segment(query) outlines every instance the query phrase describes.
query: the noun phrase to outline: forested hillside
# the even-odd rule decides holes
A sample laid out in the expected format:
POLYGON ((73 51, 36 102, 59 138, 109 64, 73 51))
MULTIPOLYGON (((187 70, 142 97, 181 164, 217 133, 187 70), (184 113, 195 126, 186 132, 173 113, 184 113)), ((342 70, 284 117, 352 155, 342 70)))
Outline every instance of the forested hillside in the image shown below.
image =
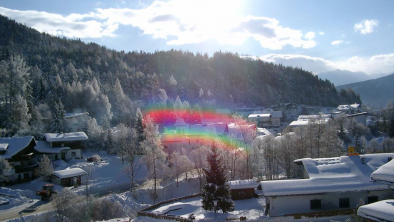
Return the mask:
POLYGON ((154 53, 136 52, 118 52, 93 43, 87 44, 81 41, 55 37, 36 31, 0 15, 0 101, 0 128, 23 134, 21 130, 29 126, 32 130, 43 119, 52 119, 50 131, 62 131, 66 129, 56 118, 64 116, 64 112, 71 112, 77 110, 89 112, 90 116, 97 119, 99 125, 115 125, 121 123, 128 125, 135 114, 137 107, 142 103, 153 103, 171 106, 178 94, 182 101, 187 101, 192 106, 232 106, 237 103, 250 106, 287 102, 317 105, 336 106, 341 103, 349 103, 360 102, 360 98, 352 90, 343 90, 339 93, 331 82, 321 80, 307 71, 301 69, 268 63, 258 60, 242 59, 237 54, 218 52, 211 57, 205 54, 196 54, 180 51, 158 51, 154 53), (132 102, 138 100, 139 104, 132 102))
POLYGON ((394 90, 393 86, 394 80, 394 74, 389 75, 375 79, 354 83, 349 84, 336 87, 340 90, 350 88, 355 92, 361 96, 363 103, 372 106, 376 108, 381 108, 387 105, 389 101, 393 101, 394 95, 394 90))

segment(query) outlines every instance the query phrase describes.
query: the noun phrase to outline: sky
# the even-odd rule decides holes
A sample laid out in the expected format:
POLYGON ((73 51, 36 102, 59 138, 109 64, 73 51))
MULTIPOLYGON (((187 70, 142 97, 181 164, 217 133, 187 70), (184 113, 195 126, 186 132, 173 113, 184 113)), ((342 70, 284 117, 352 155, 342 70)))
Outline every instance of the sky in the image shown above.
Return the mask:
POLYGON ((394 74, 394 12, 394 1, 386 0, 334 0, 326 1, 304 0, 168 0, 161 1, 147 0, 70 0, 66 1, 56 0, 0 0, 0 14, 40 31, 59 36, 74 39, 78 38, 85 42, 93 42, 111 49, 128 52, 141 50, 146 52, 165 51, 173 49, 212 55, 217 51, 237 53, 242 56, 303 68, 316 74, 339 69, 370 74, 394 74))

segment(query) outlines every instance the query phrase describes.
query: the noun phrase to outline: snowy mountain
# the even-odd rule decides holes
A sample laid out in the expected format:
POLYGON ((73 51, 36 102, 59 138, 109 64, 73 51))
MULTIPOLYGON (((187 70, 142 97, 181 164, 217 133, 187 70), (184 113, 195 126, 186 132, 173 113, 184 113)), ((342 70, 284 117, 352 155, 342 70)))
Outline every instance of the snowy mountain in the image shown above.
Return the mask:
POLYGON ((385 107, 388 101, 393 100, 394 96, 394 90, 393 86, 394 82, 394 74, 392 74, 387 76, 375 79, 345 85, 337 86, 337 90, 351 88, 355 93, 360 94, 363 103, 378 108, 385 107))
POLYGON ((366 74, 367 73, 361 72, 353 72, 345 70, 340 70, 338 69, 336 70, 322 73, 318 74, 318 77, 324 80, 326 79, 330 80, 335 86, 342 85, 368 80, 373 78, 374 77, 366 74))

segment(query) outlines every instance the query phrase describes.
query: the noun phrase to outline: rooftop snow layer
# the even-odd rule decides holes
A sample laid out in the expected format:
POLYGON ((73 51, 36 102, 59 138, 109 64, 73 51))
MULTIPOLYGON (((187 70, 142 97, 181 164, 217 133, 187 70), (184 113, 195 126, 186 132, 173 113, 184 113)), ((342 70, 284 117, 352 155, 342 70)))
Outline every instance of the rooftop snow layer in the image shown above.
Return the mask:
POLYGON ((247 117, 250 118, 270 118, 271 116, 271 114, 264 114, 261 113, 257 114, 251 114, 247 117))
POLYGON ((6 151, 8 147, 8 144, 6 143, 0 143, 0 151, 6 151))
POLYGON ((34 140, 33 136, 27 136, 23 137, 6 137, 0 138, 0 143, 3 144, 8 144, 8 146, 7 150, 4 154, 0 155, 0 157, 7 159, 9 159, 11 158, 19 152, 26 148, 33 139, 34 142, 34 140))
POLYGON ((371 174, 371 179, 375 181, 379 181, 391 183, 394 183, 394 161, 389 161, 389 162, 385 164, 371 174))
POLYGON ((361 206, 356 213, 360 216, 370 219, 378 221, 394 221, 394 199, 389 199, 387 200, 380 201, 370 204, 361 206))
POLYGON ((37 145, 33 148, 37 151, 41 153, 48 153, 55 154, 60 153, 60 151, 64 150, 68 150, 71 148, 67 147, 51 147, 49 143, 45 141, 36 141, 37 145))
POLYGON ((81 141, 88 140, 88 139, 87 135, 83 132, 72 132, 70 133, 45 133, 44 136, 48 142, 54 142, 71 141, 81 141))
POLYGON ((258 188, 256 187, 260 184, 253 180, 236 180, 234 181, 228 181, 228 183, 231 189, 241 189, 258 188))
POLYGON ((87 172, 83 170, 80 168, 71 168, 73 169, 68 169, 56 171, 54 171, 54 175, 60 179, 74 177, 80 176, 87 175, 87 172))
POLYGON ((374 190, 387 189, 387 185, 371 183, 370 178, 371 173, 375 171, 379 167, 386 163, 388 158, 394 156, 391 152, 386 154, 369 154, 361 156, 343 156, 335 158, 323 158, 315 159, 307 158, 294 161, 296 162, 301 160, 310 179, 285 180, 267 181, 262 181, 261 183, 264 195, 269 196, 294 195, 323 193, 334 192, 340 192, 364 190, 374 190), (364 163, 362 163, 362 158, 364 159, 364 163))

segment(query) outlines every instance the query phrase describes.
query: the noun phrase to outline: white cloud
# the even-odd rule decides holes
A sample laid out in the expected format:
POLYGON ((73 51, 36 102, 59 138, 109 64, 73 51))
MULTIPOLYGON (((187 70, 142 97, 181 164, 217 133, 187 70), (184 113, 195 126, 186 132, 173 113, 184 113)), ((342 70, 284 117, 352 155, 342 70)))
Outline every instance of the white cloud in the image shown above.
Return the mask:
MULTIPOLYGON (((347 70, 355 72, 361 71, 368 74, 389 73, 394 73, 394 53, 391 54, 385 54, 377 55, 367 58, 363 58, 356 56, 350 58, 345 60, 339 61, 332 61, 322 58, 303 55, 279 54, 274 54, 264 55, 258 58, 265 61, 296 67, 301 67, 305 70, 311 71, 312 73, 317 74, 323 72, 331 71, 336 69, 347 70)), ((257 58, 252 56, 249 58, 257 58)))
POLYGON ((344 43, 344 41, 342 40, 336 40, 330 43, 333 45, 338 45, 344 43))
MULTIPOLYGON (((120 8, 98 8, 93 12, 82 14, 72 14, 65 16, 58 14, 35 11, 19 11, 0 7, 0 13, 17 21, 23 23, 40 31, 56 35, 62 35, 71 38, 99 38, 105 36, 113 36, 119 25, 127 25, 139 28, 145 34, 150 35, 154 38, 167 39, 167 45, 180 45, 204 42, 210 40, 216 40, 221 44, 240 45, 250 38, 259 42, 262 47, 274 50, 281 49, 287 45, 295 47, 310 48, 315 47, 315 32, 309 32, 304 35, 301 30, 281 26, 278 20, 273 18, 239 15, 238 10, 243 2, 236 0, 194 0, 190 1, 178 0, 171 0, 167 2, 157 1, 146 7, 138 9, 120 8)), ((97 2, 98 7, 102 2, 97 2)))
POLYGON ((305 34, 305 38, 311 40, 315 38, 315 34, 317 33, 314 32, 309 32, 305 34))
POLYGON ((363 21, 354 25, 354 28, 356 32, 359 31, 363 34, 368 34, 373 32, 374 31, 374 27, 377 27, 378 25, 378 20, 363 20, 363 21))
POLYGON ((320 35, 325 35, 325 33, 323 32, 319 32, 320 35))

